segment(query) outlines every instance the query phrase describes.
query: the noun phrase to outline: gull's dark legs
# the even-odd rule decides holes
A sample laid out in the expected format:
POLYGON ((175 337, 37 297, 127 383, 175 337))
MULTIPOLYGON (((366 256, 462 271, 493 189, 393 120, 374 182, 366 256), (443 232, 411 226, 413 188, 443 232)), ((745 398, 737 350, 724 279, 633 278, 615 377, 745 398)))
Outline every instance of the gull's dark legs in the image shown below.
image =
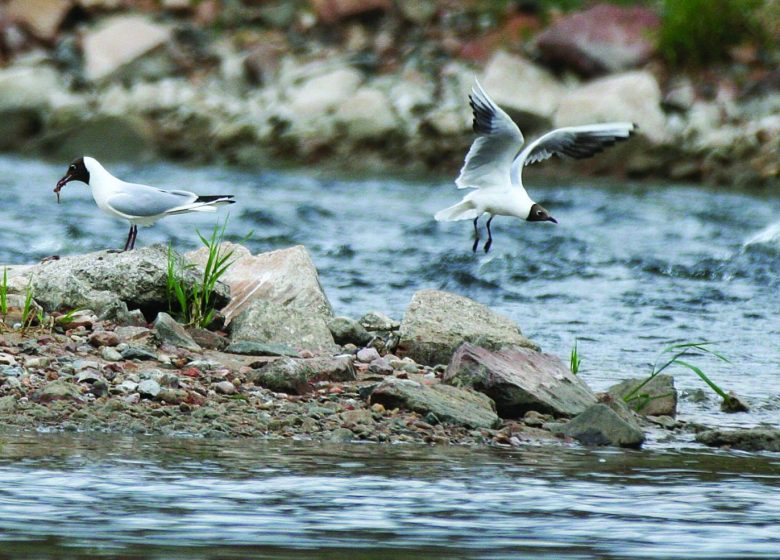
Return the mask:
POLYGON ((480 242, 480 237, 478 228, 478 224, 479 216, 477 216, 473 221, 475 236, 475 240, 472 249, 473 253, 477 251, 479 240, 480 242))
POLYGON ((496 215, 491 215, 491 216, 488 220, 487 225, 488 239, 485 245, 484 246, 484 250, 486 254, 489 250, 492 244, 492 235, 490 227, 492 220, 495 216, 496 215))
POLYGON ((133 225, 131 229, 132 233, 132 240, 131 240, 129 249, 133 251, 135 243, 136 242, 137 234, 138 230, 137 225, 133 225))
POLYGON ((131 225, 125 245, 123 251, 125 251, 129 250, 133 234, 134 229, 135 225, 131 225))

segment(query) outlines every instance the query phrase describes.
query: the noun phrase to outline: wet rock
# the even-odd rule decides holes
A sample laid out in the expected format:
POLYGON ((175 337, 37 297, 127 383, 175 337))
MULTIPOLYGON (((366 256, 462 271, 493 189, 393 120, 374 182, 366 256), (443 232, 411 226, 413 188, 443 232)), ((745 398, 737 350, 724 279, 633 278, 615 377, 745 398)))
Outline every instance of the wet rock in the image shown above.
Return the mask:
POLYGON ((11 19, 20 23, 36 37, 45 41, 53 41, 56 37, 61 24, 72 7, 72 2, 68 0, 11 0, 6 7, 6 15, 11 19))
MULTIPOLYGON (((645 416, 660 416, 664 415, 674 417, 676 416, 677 398, 677 392, 674 385, 674 380, 671 375, 659 374, 643 386, 636 394, 637 399, 632 399, 629 405, 632 409, 645 416)), ((616 399, 622 399, 630 393, 646 379, 628 379, 612 386, 606 391, 616 399)))
POLYGON ((157 397, 162 389, 159 383, 152 379, 145 379, 138 384, 137 389, 141 396, 152 397, 152 398, 157 397))
POLYGON ((228 381, 222 381, 215 384, 214 388, 217 393, 225 395, 232 395, 237 393, 236 386, 232 382, 228 381))
MULTIPOLYGON (((121 253, 100 252, 71 256, 29 267, 11 275, 9 269, 9 283, 13 281, 15 289, 24 293, 28 280, 31 276, 37 300, 47 312, 63 308, 90 308, 105 318, 116 314, 120 309, 137 308, 157 311, 168 308, 167 279, 167 247, 155 245, 121 253)), ((181 273, 182 281, 189 290, 199 281, 199 270, 188 270, 181 273)), ((216 306, 221 306, 228 302, 228 287, 219 283, 213 297, 216 306)))
POLYGON ((660 27, 660 18, 653 9, 637 6, 624 7, 607 4, 599 4, 585 11, 568 14, 558 19, 537 37, 537 45, 542 57, 550 64, 569 68, 588 76, 608 72, 626 70, 646 62, 654 53, 653 33, 660 27))
POLYGON ((163 312, 159 312, 154 322, 153 327, 153 332, 161 343, 168 344, 196 352, 202 351, 201 347, 197 344, 187 332, 185 328, 174 320, 171 316, 163 312))
POLYGON ((742 398, 736 395, 733 391, 729 391, 726 398, 723 399, 721 403, 721 410, 728 413, 747 412, 749 411, 749 406, 742 398))
POLYGON ((729 430, 708 430, 701 432, 696 435, 696 441, 703 444, 710 446, 726 447, 748 451, 767 451, 780 452, 780 429, 772 428, 764 428, 758 427, 756 428, 729 430))
POLYGON ((100 348, 106 346, 117 346, 120 342, 118 337, 114 331, 94 331, 88 338, 89 343, 96 348, 100 348))
POLYGON ((35 392, 32 399, 44 403, 59 400, 81 400, 81 394, 76 386, 67 382, 58 380, 50 382, 44 387, 35 392))
POLYGON ((363 348, 358 351, 356 356, 358 361, 364 363, 370 363, 375 360, 380 358, 379 352, 375 348, 371 347, 369 348, 363 348))
POLYGON ((514 348, 492 351, 466 343, 457 349, 442 379, 446 383, 461 387, 469 387, 486 394, 495 401, 499 415, 505 418, 519 418, 530 410, 561 416, 575 416, 596 402, 596 397, 583 381, 572 373, 557 357, 527 349, 514 348))
MULTIPOLYGON (((332 316, 331 306, 320 284, 317 270, 307 250, 301 246, 253 255, 242 246, 225 242, 221 247, 227 251, 234 250, 233 263, 220 280, 230 286, 231 300, 222 310, 227 324, 249 307, 253 301, 262 300, 328 317, 332 316)), ((201 266, 205 264, 209 253, 203 248, 185 255, 189 260, 201 266)))
POLYGON ((564 91, 563 86, 547 71, 522 57, 499 50, 487 64, 481 83, 494 100, 516 120, 522 129, 548 126, 564 91))
POLYGON ((317 358, 303 359, 281 358, 258 370, 254 370, 247 375, 248 380, 274 391, 298 394, 304 394, 314 389, 314 383, 322 381, 352 381, 356 379, 352 356, 341 356, 332 358, 317 358))
POLYGON ((264 343, 281 344, 300 350, 307 350, 317 354, 332 354, 338 351, 324 316, 295 308, 264 300, 254 300, 230 325, 230 335, 233 342, 244 341, 264 343))
POLYGON ((369 311, 360 318, 358 322, 368 331, 392 331, 400 329, 400 322, 394 320, 382 313, 377 311, 369 311))
POLYGON ((599 403, 593 405, 564 425, 559 424, 552 426, 553 433, 573 438, 582 444, 588 446, 614 446, 636 448, 641 447, 645 437, 643 432, 635 422, 624 418, 606 404, 599 403))
POLYGON ((266 343, 243 341, 237 341, 229 344, 224 351, 228 353, 257 356, 275 356, 300 357, 298 352, 289 346, 284 344, 266 343))
POLYGON ((342 345, 352 343, 359 346, 363 346, 371 340, 372 336, 367 331, 359 322, 349 318, 339 316, 328 321, 328 327, 336 343, 342 345))
POLYGON ((346 428, 336 428, 331 434, 329 438, 331 442, 338 443, 348 443, 355 439, 355 435, 350 429, 346 428))
POLYGON ((618 121, 627 121, 636 123, 639 127, 638 133, 655 143, 662 143, 668 139, 665 117, 660 107, 661 99, 661 90, 653 74, 647 71, 635 71, 610 76, 588 83, 563 95, 554 116, 554 126, 559 127, 580 125, 592 123, 618 121))
POLYGON ((536 344, 523 336, 519 328, 509 319, 470 299, 446 292, 433 290, 425 290, 415 293, 406 311, 400 329, 400 340, 396 353, 400 356, 407 356, 424 365, 448 364, 457 347, 466 342, 489 349, 497 349, 513 346, 539 349, 536 344))
POLYGON ((310 0, 312 6, 318 18, 324 23, 331 24, 348 17, 355 16, 377 11, 382 12, 386 11, 392 7, 392 0, 310 0))
POLYGON ((171 30, 165 26, 155 23, 141 15, 119 15, 103 22, 99 29, 89 31, 84 35, 82 44, 86 76, 88 80, 97 81, 111 77, 124 67, 168 43, 171 38, 171 30))
POLYGON ((377 386, 370 395, 370 405, 381 404, 386 409, 400 408, 413 411, 423 415, 433 413, 441 422, 462 425, 473 428, 493 428, 501 423, 495 412, 493 402, 483 394, 468 390, 439 384, 428 386, 411 380, 388 378, 377 386))

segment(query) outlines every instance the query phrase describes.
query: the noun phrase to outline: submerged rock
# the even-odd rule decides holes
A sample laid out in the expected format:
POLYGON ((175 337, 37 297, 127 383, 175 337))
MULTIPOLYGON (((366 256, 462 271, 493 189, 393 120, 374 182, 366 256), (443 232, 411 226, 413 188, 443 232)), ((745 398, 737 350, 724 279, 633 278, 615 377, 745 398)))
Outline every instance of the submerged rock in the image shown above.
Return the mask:
POLYGON ((557 357, 527 349, 514 348, 492 351, 466 343, 457 349, 443 377, 445 383, 461 387, 470 387, 491 397, 495 402, 499 415, 505 418, 520 418, 530 410, 561 416, 573 416, 582 412, 597 401, 596 397, 586 384, 569 370, 557 357))
POLYGON ((494 428, 502 422, 496 414, 493 402, 483 394, 468 390, 439 384, 429 386, 407 379, 388 378, 377 386, 370 395, 370 405, 381 404, 385 409, 402 408, 424 415, 432 413, 442 422, 462 425, 474 428, 494 428))
MULTIPOLYGON (((220 280, 230 286, 231 300, 222 310, 227 324, 248 308, 254 301, 266 301, 330 318, 332 314, 332 308, 320 284, 317 270, 307 250, 301 245, 285 249, 253 255, 243 246, 226 242, 221 245, 221 250, 234 251, 233 262, 220 280)), ((208 257, 208 253, 205 248, 186 254, 188 259, 200 266, 204 266, 208 257)))
MULTIPOLYGON (((666 416, 675 417, 677 409, 677 392, 674 385, 674 379, 671 375, 663 374, 658 374, 641 388, 636 394, 638 398, 628 403, 632 409, 646 416, 666 416)), ((639 385, 645 381, 644 379, 628 379, 610 387, 607 392, 615 398, 621 400, 625 397, 639 385)))
POLYGON ((230 325, 230 335, 233 342, 245 341, 272 344, 282 344, 297 350, 308 350, 317 354, 331 354, 338 351, 324 316, 263 300, 254 300, 230 325))
POLYGON ((432 290, 423 290, 414 294, 412 300, 405 313, 400 330, 400 341, 396 350, 397 355, 410 357, 418 363, 432 365, 449 363, 451 357, 458 346, 465 342, 492 350, 513 346, 538 349, 536 344, 523 336, 519 328, 511 320, 468 298, 447 292, 432 290))
POLYGON ((356 379, 352 356, 340 356, 333 358, 316 358, 304 359, 280 358, 261 369, 250 372, 247 376, 248 380, 274 391, 298 394, 304 394, 314 390, 314 383, 322 381, 351 381, 356 379))
POLYGON ((748 429, 724 430, 709 430, 701 432, 696 435, 696 441, 709 446, 723 446, 748 451, 767 451, 780 452, 780 429, 772 428, 750 428, 748 429))
POLYGON ((556 424, 551 426, 553 433, 573 438, 582 444, 588 446, 614 446, 636 448, 640 447, 646 438, 637 423, 630 419, 622 416, 611 407, 605 404, 599 403, 593 405, 566 424, 556 424))

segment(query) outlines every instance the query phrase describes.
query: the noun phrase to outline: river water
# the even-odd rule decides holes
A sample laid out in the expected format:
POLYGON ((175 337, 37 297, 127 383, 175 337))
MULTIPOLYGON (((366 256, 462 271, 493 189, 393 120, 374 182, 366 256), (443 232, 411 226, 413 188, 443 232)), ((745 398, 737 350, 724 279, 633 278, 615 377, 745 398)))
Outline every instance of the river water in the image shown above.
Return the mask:
MULTIPOLYGON (((323 448, 302 442, 292 444, 84 439, 53 435, 7 436, 0 458, 0 549, 63 557, 103 553, 147 557, 247 557, 342 558, 353 552, 365 558, 453 557, 679 558, 780 557, 780 463, 778 457, 704 451, 687 441, 652 441, 655 452, 422 449, 357 446, 323 448)), ((705 385, 686 371, 672 371, 682 395, 680 418, 720 426, 780 424, 780 280, 780 197, 688 186, 582 180, 528 180, 530 194, 552 212, 560 224, 531 224, 500 217, 493 222, 494 246, 489 255, 471 253, 471 223, 436 224, 431 214, 459 200, 450 178, 334 177, 313 170, 249 171, 157 165, 109 167, 118 176, 163 187, 193 190, 202 194, 235 194, 239 203, 230 208, 229 234, 258 252, 302 244, 309 248, 336 313, 356 317, 373 308, 400 319, 414 291, 424 288, 445 289, 471 297, 516 320, 525 334, 565 360, 576 338, 583 361, 580 374, 598 391, 623 378, 646 374, 658 351, 668 342, 710 340, 732 363, 691 357, 715 382, 749 400, 751 413, 728 415, 719 412, 717 400, 684 397, 705 385)), ((128 226, 97 212, 86 186, 68 184, 58 206, 51 191, 66 166, 3 156, 0 160, 0 262, 15 263, 123 245, 128 226)), ((139 232, 138 245, 170 241, 181 251, 197 246, 196 229, 209 230, 220 216, 205 214, 172 217, 139 232)))

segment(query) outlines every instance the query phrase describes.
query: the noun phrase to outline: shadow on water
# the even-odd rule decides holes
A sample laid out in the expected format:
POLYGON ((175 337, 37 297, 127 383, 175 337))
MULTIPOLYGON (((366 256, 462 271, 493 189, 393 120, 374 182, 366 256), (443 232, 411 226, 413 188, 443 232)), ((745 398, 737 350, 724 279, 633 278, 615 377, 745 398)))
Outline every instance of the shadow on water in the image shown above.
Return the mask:
POLYGON ((175 558, 337 558, 344 554, 362 558, 513 558, 522 557, 592 558, 649 557, 658 558, 773 557, 780 542, 780 456, 684 451, 655 453, 605 450, 527 448, 510 450, 439 447, 314 444, 307 442, 271 442, 101 437, 73 435, 7 434, 0 452, 0 545, 1 553, 56 558, 118 557, 175 558))

